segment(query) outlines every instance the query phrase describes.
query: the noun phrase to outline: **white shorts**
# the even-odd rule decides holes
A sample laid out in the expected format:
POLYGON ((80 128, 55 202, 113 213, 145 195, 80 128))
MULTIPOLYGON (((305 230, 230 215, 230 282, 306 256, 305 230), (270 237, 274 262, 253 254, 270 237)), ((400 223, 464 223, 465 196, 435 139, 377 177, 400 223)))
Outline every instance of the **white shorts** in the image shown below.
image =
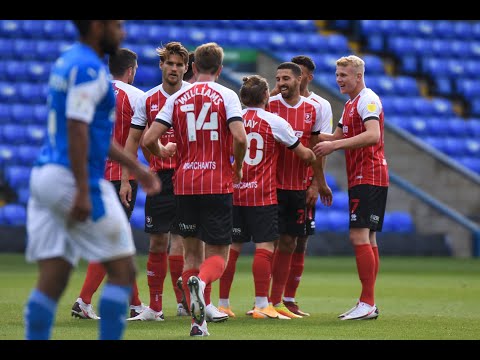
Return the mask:
POLYGON ((88 261, 102 262, 133 255, 136 253, 131 229, 128 219, 122 207, 112 183, 104 179, 100 179, 100 188, 101 196, 97 199, 91 199, 93 205, 103 204, 104 214, 95 221, 90 217, 84 222, 71 222, 68 218, 75 194, 75 183, 73 175, 69 169, 55 164, 49 164, 39 167, 34 167, 31 172, 30 189, 30 196, 27 209, 27 233, 26 260, 30 262, 57 257, 62 257, 75 267, 81 257, 88 261))

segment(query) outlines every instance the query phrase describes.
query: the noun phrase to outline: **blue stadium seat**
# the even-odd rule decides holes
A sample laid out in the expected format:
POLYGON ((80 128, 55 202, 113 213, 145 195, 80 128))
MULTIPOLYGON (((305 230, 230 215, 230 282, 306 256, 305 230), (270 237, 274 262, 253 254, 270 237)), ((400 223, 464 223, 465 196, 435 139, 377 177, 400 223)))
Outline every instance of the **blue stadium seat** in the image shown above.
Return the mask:
POLYGON ((4 169, 6 165, 11 165, 13 162, 15 151, 15 146, 8 144, 4 143, 0 143, 0 163, 4 169))
POLYGON ((466 146, 466 155, 469 156, 475 156, 480 158, 480 141, 479 139, 469 138, 464 143, 466 146))
POLYGON ((437 20, 434 22, 433 37, 436 38, 450 38, 454 36, 455 35, 454 22, 450 20, 437 20))
POLYGON ((465 123, 465 125, 468 130, 468 134, 469 133, 471 137, 476 138, 480 138, 480 118, 469 118, 465 123))
POLYGON ((18 124, 13 124, 11 123, 9 124, 2 125, 3 128, 2 133, 2 137, 5 144, 15 145, 20 144, 24 144, 28 142, 24 125, 18 124))
POLYGON ((26 67, 26 71, 29 81, 34 82, 39 82, 43 83, 48 82, 50 71, 52 65, 51 63, 35 61, 30 61, 32 62, 27 62, 26 67))
POLYGON ((13 124, 17 125, 24 124, 28 124, 33 122, 33 108, 34 106, 30 104, 20 104, 16 103, 11 105, 11 112, 12 120, 13 124))
POLYGON ((386 49, 390 51, 395 55, 399 57, 404 56, 410 54, 415 54, 416 52, 414 45, 414 41, 410 38, 398 36, 394 36, 386 38, 386 49))
POLYGON ((11 82, 26 81, 30 81, 29 76, 27 72, 27 62, 11 60, 12 61, 6 61, 4 65, 5 67, 6 80, 11 82))
POLYGON ((371 54, 366 54, 362 57, 366 64, 366 72, 368 72, 368 74, 377 75, 383 75, 385 74, 385 70, 383 61, 379 56, 371 54))
POLYGON ((21 30, 21 24, 22 20, 13 20, 7 19, 9 20, 0 20, 0 38, 13 38, 13 39, 17 38, 19 33, 21 30))
POLYGON ((32 166, 35 161, 36 160, 40 150, 38 146, 30 145, 19 145, 18 147, 17 145, 17 150, 15 156, 17 160, 18 158, 19 164, 20 164, 28 166, 32 166))
POLYGON ((135 207, 135 208, 140 207, 138 208, 144 209, 146 201, 146 194, 142 187, 138 187, 136 200, 135 207))
POLYGON ((143 207, 135 206, 130 219, 131 226, 136 229, 144 229, 145 225, 145 220, 144 209, 143 207))
POLYGON ((365 76, 365 81, 369 88, 375 89, 373 90, 378 93, 378 95, 382 97, 386 95, 392 95, 396 93, 396 90, 394 84, 394 80, 391 76, 385 75, 369 75, 371 74, 365 76))
POLYGON ((35 52, 37 61, 50 62, 55 61, 58 57, 61 51, 62 43, 57 41, 45 40, 37 40, 35 43, 35 52))
POLYGON ((393 222, 393 231, 403 233, 411 233, 415 232, 415 226, 412 217, 408 212, 400 211, 393 211, 389 213, 392 218, 393 222))
POLYGON ((6 204, 2 209, 3 216, 3 220, 6 225, 17 226, 25 225, 26 221, 26 210, 24 205, 12 203, 10 204, 6 204))
POLYGON ((11 105, 6 103, 0 103, 0 119, 2 119, 2 123, 8 123, 11 121, 12 121, 11 109, 11 105))
POLYGON ((0 59, 12 59, 13 57, 13 40, 9 39, 4 39, 0 38, 0 59))
POLYGON ((349 229, 349 215, 348 211, 340 211, 330 210, 332 211, 328 211, 327 215, 328 223, 328 227, 329 231, 334 232, 347 232, 349 229))
POLYGON ((467 146, 464 140, 450 136, 444 138, 445 145, 444 146, 443 151, 448 155, 454 157, 466 156, 468 155, 467 150, 467 146))
POLYGON ((432 107, 433 110, 431 114, 439 116, 444 116, 446 117, 455 115, 452 102, 448 99, 437 97, 435 97, 431 99, 431 103, 432 107))
POLYGON ((33 123, 37 125, 41 125, 43 126, 47 123, 48 113, 48 109, 46 105, 47 104, 36 104, 32 106, 34 106, 32 115, 33 123))
POLYGON ((28 144, 35 146, 39 146, 43 144, 44 138, 45 138, 47 134, 47 130, 45 126, 39 125, 29 125, 25 127, 25 137, 27 141, 28 144))
POLYGON ((326 36, 326 37, 328 44, 328 50, 332 53, 337 54, 341 54, 348 53, 351 51, 350 46, 349 46, 347 37, 345 35, 338 33, 334 33, 332 34, 326 36))
POLYGON ((407 126, 407 130, 419 137, 427 136, 431 133, 428 130, 428 123, 427 125, 428 120, 425 117, 413 116, 408 119, 404 119, 404 122, 408 124, 407 126))
POLYGON ((317 212, 315 216, 315 231, 318 232, 325 232, 330 230, 329 225, 329 221, 327 216, 325 215, 328 213, 321 213, 317 212))
POLYGON ((332 192, 336 192, 340 190, 337 180, 333 174, 327 172, 325 175, 326 182, 329 187, 331 188, 332 192))
POLYGON ((463 118, 456 116, 452 116, 445 119, 445 125, 448 130, 448 134, 451 136, 461 138, 468 138, 470 134, 469 131, 466 121, 463 120, 463 118))
POLYGON ((429 117, 425 117, 426 124, 427 128, 427 132, 430 136, 437 137, 447 136, 449 134, 449 130, 448 128, 446 119, 436 116, 431 116, 429 117))
POLYGON ((67 27, 67 23, 70 21, 64 20, 43 20, 43 35, 47 38, 54 40, 59 40, 57 39, 65 40, 75 38, 76 34, 76 31, 74 27, 67 27))
POLYGON ((396 91, 397 94, 402 95, 412 96, 416 96, 420 95, 420 92, 415 78, 414 77, 406 76, 398 76, 394 78, 394 84, 396 91))
POLYGON ((12 85, 11 83, 5 82, 0 82, 0 103, 13 103, 18 101, 18 94, 17 87, 12 85))
POLYGON ((460 163, 469 169, 479 174, 480 174, 480 159, 477 155, 477 157, 473 157, 469 156, 467 157, 463 157, 459 158, 460 163))
POLYGON ((42 104, 46 102, 48 89, 48 84, 44 83, 32 83, 24 82, 22 83, 17 83, 16 86, 18 89, 18 100, 24 103, 37 104, 42 104))
POLYGON ((142 66, 139 66, 136 73, 135 80, 135 84, 138 86, 148 86, 151 84, 155 84, 157 85, 161 83, 161 72, 158 66, 151 66, 146 65, 142 66))
POLYGON ((333 201, 331 206, 332 210, 336 210, 348 213, 349 209, 349 203, 348 192, 344 191, 337 191, 333 193, 333 201))
POLYGON ((20 25, 21 31, 20 29, 21 35, 22 37, 28 39, 39 39, 44 38, 47 36, 44 32, 44 25, 43 20, 30 20, 26 19, 28 20, 22 20, 19 25, 20 25))
POLYGON ((29 166, 17 165, 10 165, 5 170, 5 178, 6 180, 12 188, 18 188, 24 186, 28 186, 31 169, 29 166))
POLYGON ((26 187, 24 187, 17 189, 18 203, 20 203, 22 205, 26 205, 28 201, 30 195, 29 188, 27 185, 26 187))

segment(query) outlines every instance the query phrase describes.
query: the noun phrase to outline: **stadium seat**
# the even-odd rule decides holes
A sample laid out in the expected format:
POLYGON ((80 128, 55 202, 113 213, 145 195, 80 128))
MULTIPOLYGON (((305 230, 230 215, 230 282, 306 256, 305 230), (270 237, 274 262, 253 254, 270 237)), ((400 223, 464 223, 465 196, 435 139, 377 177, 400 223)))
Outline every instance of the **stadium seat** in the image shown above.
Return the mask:
POLYGON ((18 125, 25 124, 25 125, 33 122, 33 108, 34 106, 30 104, 20 104, 16 103, 11 105, 11 113, 12 123, 16 125, 18 125))
POLYGON ((28 186, 31 168, 27 166, 19 165, 10 165, 5 170, 5 178, 6 180, 12 188, 18 188, 24 186, 28 186))
POLYGON ((331 188, 332 192, 336 192, 340 190, 340 188, 336 179, 334 175, 330 173, 327 172, 325 175, 326 182, 329 187, 331 188))
POLYGON ((0 82, 0 103, 13 103, 18 101, 18 97, 17 93, 18 93, 17 87, 12 85, 11 83, 5 82, 0 82))
POLYGON ((317 212, 315 216, 315 232, 325 232, 330 230, 329 225, 328 217, 324 215, 326 212, 325 213, 321 213, 317 212))
POLYGON ((25 134, 26 142, 31 145, 38 146, 42 145, 45 137, 47 133, 47 130, 45 126, 39 125, 29 125, 25 127, 25 134))
POLYGON ((47 96, 47 92, 48 84, 44 83, 34 83, 25 82, 21 83, 17 83, 16 86, 18 90, 18 97, 17 101, 21 101, 22 103, 37 104, 42 104, 46 102, 47 96))
POLYGON ((476 138, 480 138, 480 118, 470 118, 472 119, 468 119, 465 123, 465 126, 467 129, 471 137, 476 138))
POLYGON ((30 195, 29 188, 28 186, 20 188, 17 190, 18 202, 18 203, 25 206, 27 203, 30 195))
POLYGON ((401 95, 412 96, 416 96, 420 95, 420 93, 417 82, 415 78, 410 76, 400 76, 402 75, 395 77, 394 83, 396 92, 396 94, 401 95))
POLYGON ((340 211, 330 210, 332 211, 328 211, 327 215, 328 225, 328 230, 332 232, 347 232, 349 229, 349 212, 347 211, 340 211))
POLYGON ((161 83, 161 72, 158 66, 151 66, 145 65, 143 66, 139 66, 136 73, 135 80, 135 84, 138 86, 147 86, 153 83, 157 84, 161 83))
POLYGON ((40 150, 38 146, 30 145, 19 145, 15 154, 15 158, 18 159, 18 164, 21 164, 27 166, 32 166, 35 161, 36 160, 40 150))
POLYGON ((13 59, 13 40, 9 39, 4 39, 0 38, 0 59, 13 59))
POLYGON ((377 75, 383 75, 385 74, 385 70, 383 61, 379 56, 371 54, 366 54, 362 57, 366 64, 366 72, 368 72, 368 74, 377 75))
POLYGON ((2 208, 3 218, 5 225, 18 226, 25 225, 26 221, 26 209, 24 205, 12 203, 11 204, 7 204, 2 208))
POLYGON ((29 81, 34 82, 40 82, 44 83, 48 81, 52 64, 45 62, 33 61, 26 64, 26 71, 29 81))
POLYGON ((348 213, 349 209, 349 201, 348 192, 344 191, 336 191, 333 195, 333 201, 331 206, 332 210, 336 210, 348 213))
POLYGON ((6 124, 12 121, 11 109, 11 105, 6 103, 0 103, 0 119, 2 119, 2 123, 6 124))
POLYGON ((398 232, 401 233, 413 233, 415 230, 415 226, 413 222, 412 216, 407 212, 401 211, 393 211, 389 213, 392 220, 392 231, 398 232))
POLYGON ((131 216, 130 221, 132 227, 138 229, 144 229, 145 225, 145 221, 144 208, 137 206, 135 206, 131 216))
POLYGON ((15 146, 4 143, 0 143, 0 163, 5 170, 6 165, 10 165, 14 162, 13 161, 15 150, 15 146))
POLYGON ((19 33, 21 33, 21 20, 12 20, 9 19, 5 20, 0 20, 0 38, 12 38, 14 39, 18 37, 19 33))
POLYGON ((20 124, 6 123, 8 124, 2 125, 3 130, 2 131, 2 137, 5 144, 15 145, 20 144, 24 144, 28 142, 27 137, 25 131, 25 126, 20 124))
POLYGON ((47 122, 48 114, 48 109, 46 105, 44 104, 36 104, 34 105, 33 106, 33 112, 32 114, 33 124, 45 126, 47 122))

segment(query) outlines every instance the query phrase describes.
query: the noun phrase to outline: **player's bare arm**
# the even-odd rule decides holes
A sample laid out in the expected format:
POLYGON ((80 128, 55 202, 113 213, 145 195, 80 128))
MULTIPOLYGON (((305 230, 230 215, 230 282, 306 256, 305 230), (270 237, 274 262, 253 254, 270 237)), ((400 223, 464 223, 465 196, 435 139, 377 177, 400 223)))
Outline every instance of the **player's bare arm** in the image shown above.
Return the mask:
MULTIPOLYGON (((380 126, 377 120, 372 119, 365 122, 364 126, 366 130, 360 134, 349 138, 344 138, 336 140, 330 141, 322 141, 316 144, 313 149, 316 155, 320 155, 324 156, 329 154, 336 150, 345 149, 354 149, 377 144, 380 138, 380 126)), ((337 128, 334 135, 341 131, 341 129, 337 128)))
POLYGON ((231 121, 229 124, 229 128, 233 136, 233 149, 234 161, 232 166, 234 173, 234 177, 233 179, 234 183, 239 183, 243 176, 242 168, 247 148, 247 138, 244 126, 242 121, 231 121))
POLYGON ((76 183, 76 192, 73 204, 70 213, 71 220, 82 222, 86 220, 90 214, 92 209, 88 180, 88 171, 87 167, 88 159, 88 153, 84 150, 89 148, 89 141, 88 124, 82 121, 72 119, 68 119, 68 126, 69 156, 70 159, 71 167, 76 183))
POLYGON ((138 182, 143 188, 147 195, 153 195, 161 191, 161 181, 155 173, 152 173, 148 167, 139 162, 135 156, 125 151, 114 141, 112 141, 110 146, 109 153, 110 158, 116 161, 129 168, 130 170, 135 176, 138 182))
MULTIPOLYGON (((129 181, 130 173, 129 169, 125 166, 122 166, 122 171, 121 184, 119 194, 122 204, 128 208, 130 207, 130 202, 132 198, 132 189, 129 181)), ((141 138, 143 134, 143 130, 134 128, 130 128, 128 136, 124 148, 125 152, 129 153, 133 156, 137 156, 136 155, 141 138)))

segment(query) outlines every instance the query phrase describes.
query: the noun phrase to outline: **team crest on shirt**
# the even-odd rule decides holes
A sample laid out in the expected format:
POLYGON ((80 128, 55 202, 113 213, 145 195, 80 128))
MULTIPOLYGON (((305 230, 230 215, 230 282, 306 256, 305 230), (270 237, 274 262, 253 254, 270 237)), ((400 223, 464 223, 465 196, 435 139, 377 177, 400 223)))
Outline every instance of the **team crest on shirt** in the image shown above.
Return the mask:
POLYGON ((372 102, 368 104, 367 105, 367 110, 370 112, 375 112, 377 108, 376 104, 374 103, 376 102, 372 102))
POLYGON ((153 227, 153 221, 151 216, 146 216, 145 220, 146 222, 146 226, 149 228, 153 227))
POLYGON ((310 113, 306 113, 305 116, 305 123, 311 123, 312 121, 312 114, 310 113))

